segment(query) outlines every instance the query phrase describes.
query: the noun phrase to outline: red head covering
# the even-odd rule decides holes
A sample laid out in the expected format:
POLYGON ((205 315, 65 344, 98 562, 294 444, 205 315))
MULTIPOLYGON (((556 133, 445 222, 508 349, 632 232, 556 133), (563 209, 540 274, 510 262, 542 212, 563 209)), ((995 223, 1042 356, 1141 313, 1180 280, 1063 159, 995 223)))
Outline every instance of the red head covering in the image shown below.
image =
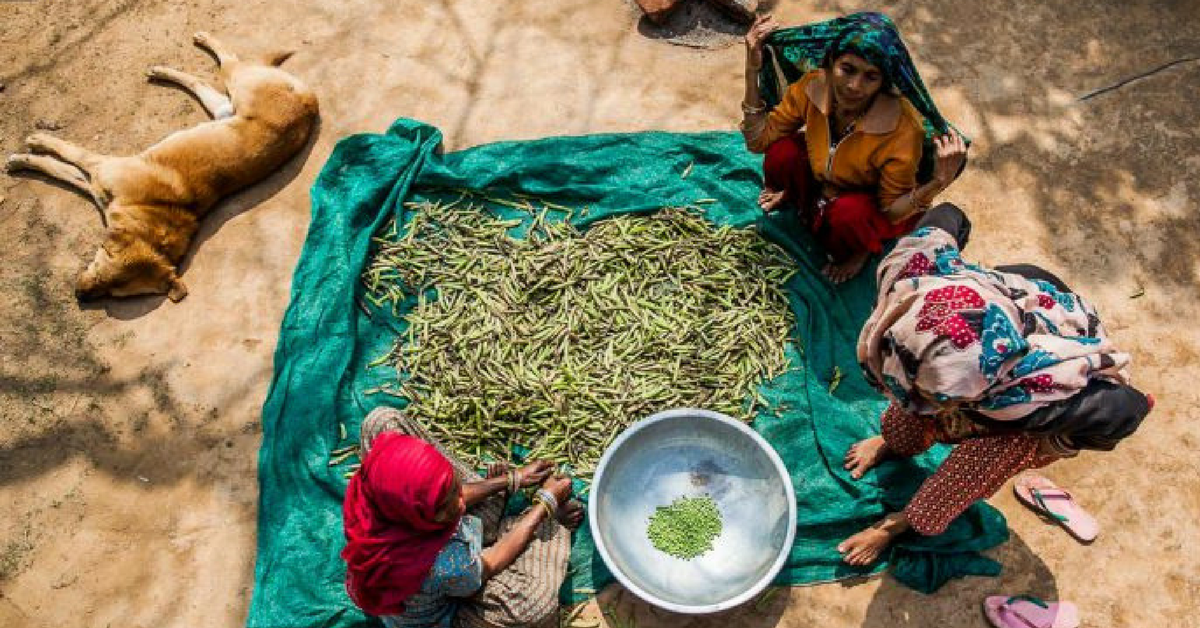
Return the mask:
POLYGON ((457 528, 458 520, 441 523, 434 520, 439 505, 454 484, 454 471, 448 460, 433 446, 419 439, 393 432, 384 432, 375 438, 361 468, 349 482, 343 507, 344 525, 347 543, 341 555, 347 564, 346 588, 354 602, 367 613, 374 615, 395 615, 403 612, 405 600, 418 591, 439 553, 457 528))

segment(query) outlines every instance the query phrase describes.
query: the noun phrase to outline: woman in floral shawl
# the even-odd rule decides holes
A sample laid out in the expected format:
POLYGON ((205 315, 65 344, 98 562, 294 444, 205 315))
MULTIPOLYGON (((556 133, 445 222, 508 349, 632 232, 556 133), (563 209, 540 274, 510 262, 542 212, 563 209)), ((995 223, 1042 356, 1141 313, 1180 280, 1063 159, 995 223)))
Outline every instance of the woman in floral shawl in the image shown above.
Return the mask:
POLYGON ((1105 332, 1094 307, 1049 272, 1030 265, 985 268, 962 261, 961 254, 971 226, 960 208, 944 203, 929 211, 912 235, 902 238, 878 266, 878 303, 859 336, 857 355, 868 381, 892 401, 881 418, 881 435, 856 443, 846 455, 845 465, 855 479, 888 455, 913 456, 937 442, 957 445, 937 471, 927 479, 906 507, 843 542, 838 548, 850 564, 865 565, 875 561, 894 536, 909 529, 923 535, 937 535, 977 500, 987 498, 1015 474, 1078 453, 1079 449, 1109 450, 1138 427, 1154 401, 1129 385, 1129 355, 1119 351, 1105 332))

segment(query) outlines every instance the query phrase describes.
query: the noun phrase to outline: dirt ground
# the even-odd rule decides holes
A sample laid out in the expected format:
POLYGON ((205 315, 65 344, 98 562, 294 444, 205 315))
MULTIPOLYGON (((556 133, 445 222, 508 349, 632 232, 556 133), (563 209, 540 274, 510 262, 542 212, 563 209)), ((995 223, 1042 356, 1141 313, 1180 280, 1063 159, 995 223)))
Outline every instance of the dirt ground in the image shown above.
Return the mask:
MULTIPOLYGON (((270 381, 274 344, 309 219, 308 189, 339 137, 383 130, 398 115, 419 118, 444 129, 448 151, 499 140, 612 131, 731 129, 738 123, 743 53, 739 44, 707 50, 672 45, 654 34, 622 0, 405 0, 392 2, 284 0, 0 0, 0 153, 13 153, 38 125, 103 152, 132 152, 205 117, 197 104, 176 89, 148 84, 144 71, 160 63, 212 76, 212 62, 190 44, 193 31, 209 30, 243 51, 295 45, 300 52, 284 66, 312 85, 321 99, 322 125, 309 150, 271 179, 222 204, 205 225, 184 277, 191 295, 179 305, 154 297, 80 306, 72 299, 73 278, 101 240, 99 216, 87 200, 40 177, 0 175, 0 551, 0 626, 225 627, 244 623, 253 583, 259 409, 270 381)), ((930 597, 907 590, 888 578, 791 589, 764 605, 703 619, 659 613, 612 588, 603 594, 643 626, 985 626, 977 604, 985 594, 1026 593, 1078 602, 1087 626, 1200 626, 1194 613, 1200 594, 1200 500, 1197 363, 1200 352, 1200 141, 1195 97, 1200 87, 1200 2, 1177 0, 982 3, 909 0, 867 3, 812 0, 780 3, 776 13, 789 24, 865 8, 881 9, 895 16, 942 111, 976 140, 968 172, 945 195, 968 209, 977 225, 969 256, 986 263, 1042 263, 1097 303, 1111 332, 1133 355, 1136 383, 1161 401, 1141 431, 1111 454, 1086 454, 1048 469, 1049 475, 1073 490, 1104 526, 1097 542, 1084 547, 1021 508, 1006 489, 991 501, 1009 516, 1014 538, 994 553, 1005 565, 1003 577, 960 579, 930 597), (1079 97, 1179 60, 1177 64, 1088 99, 1079 97)))

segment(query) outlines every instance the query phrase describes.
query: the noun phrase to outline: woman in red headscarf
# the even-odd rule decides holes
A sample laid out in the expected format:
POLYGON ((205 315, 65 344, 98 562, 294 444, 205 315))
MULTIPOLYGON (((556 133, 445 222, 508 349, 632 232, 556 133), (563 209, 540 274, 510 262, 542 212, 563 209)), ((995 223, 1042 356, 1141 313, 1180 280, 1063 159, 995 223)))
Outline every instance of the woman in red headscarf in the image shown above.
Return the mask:
POLYGON ((368 416, 362 427, 363 464, 347 488, 343 511, 347 544, 341 555, 347 563, 346 589, 354 602, 368 614, 379 616, 388 628, 415 626, 537 626, 556 618, 558 590, 565 576, 570 537, 558 524, 576 528, 582 519, 582 505, 570 500, 570 479, 551 475, 553 464, 539 460, 521 468, 493 467, 485 480, 441 449, 422 427, 390 408, 379 408, 368 416), (499 521, 506 493, 541 483, 532 507, 521 516, 499 521))

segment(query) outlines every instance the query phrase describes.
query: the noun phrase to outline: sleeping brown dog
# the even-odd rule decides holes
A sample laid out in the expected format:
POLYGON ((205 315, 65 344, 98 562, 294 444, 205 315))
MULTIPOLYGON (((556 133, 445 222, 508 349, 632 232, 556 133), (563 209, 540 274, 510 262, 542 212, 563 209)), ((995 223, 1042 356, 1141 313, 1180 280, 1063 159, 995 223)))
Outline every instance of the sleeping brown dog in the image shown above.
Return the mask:
POLYGON ((76 294, 79 299, 164 293, 176 303, 188 293, 177 273, 177 265, 186 253, 202 218, 221 198, 263 179, 303 148, 318 116, 317 98, 303 83, 277 67, 292 53, 275 53, 253 60, 241 60, 207 33, 195 34, 195 43, 213 53, 219 64, 219 74, 228 95, 193 76, 164 66, 150 69, 149 77, 175 83, 194 94, 214 120, 174 133, 136 156, 124 157, 101 155, 41 132, 26 139, 31 154, 13 154, 7 161, 8 171, 35 170, 79 188, 100 206, 107 229, 106 238, 92 261, 77 279, 76 294))

